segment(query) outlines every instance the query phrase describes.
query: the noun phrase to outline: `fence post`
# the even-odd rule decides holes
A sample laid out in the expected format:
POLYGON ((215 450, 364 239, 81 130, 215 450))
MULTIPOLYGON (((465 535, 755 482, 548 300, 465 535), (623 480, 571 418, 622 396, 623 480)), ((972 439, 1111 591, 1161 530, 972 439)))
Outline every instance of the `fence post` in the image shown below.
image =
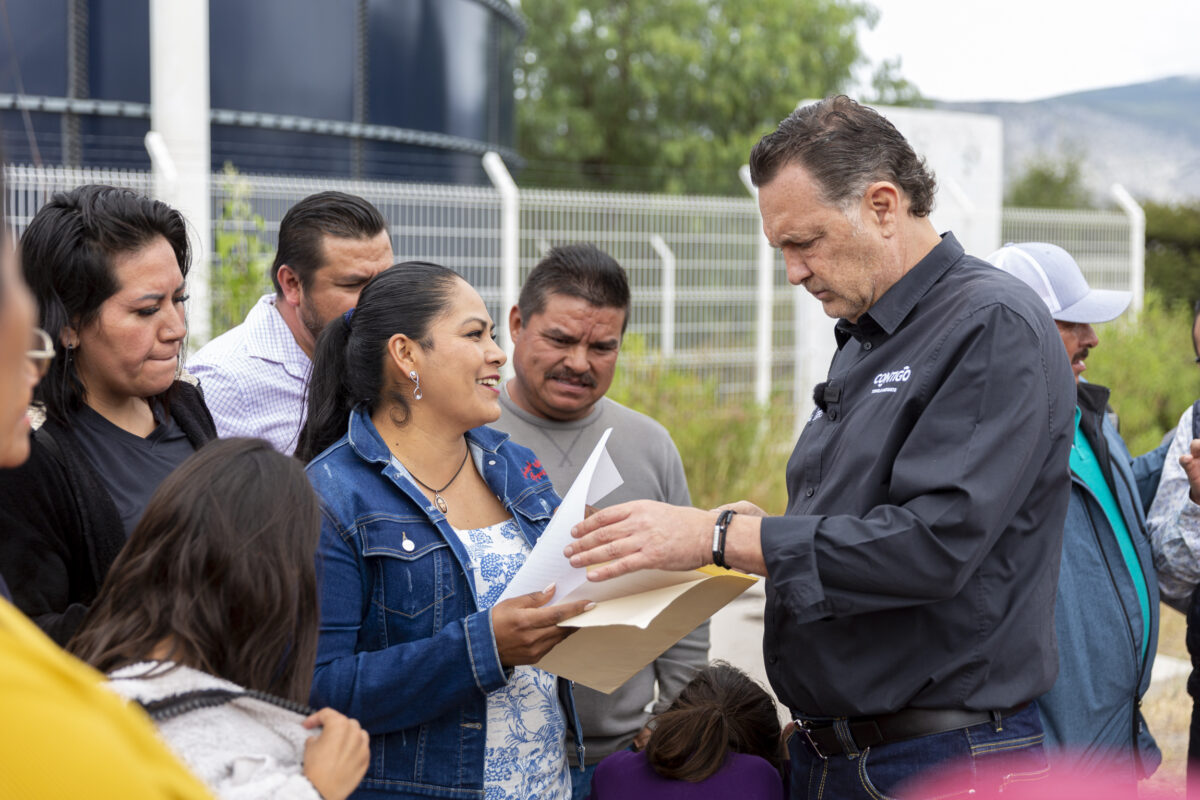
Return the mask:
MULTIPOLYGON (((761 406, 766 406, 770 401, 773 312, 773 281, 774 253, 762 230, 760 214, 757 251, 757 300, 755 401, 761 406)), ((749 165, 741 165, 738 174, 750 195, 757 201, 758 191, 751 180, 749 165)))
POLYGON ((496 321, 500 331, 500 345, 509 357, 502 371, 504 379, 512 377, 512 341, 506 317, 518 298, 519 193, 516 185, 499 154, 489 150, 482 158, 483 166, 489 178, 501 197, 502 208, 501 221, 501 300, 500 319, 496 321))
POLYGON ((1145 216, 1144 211, 1128 191, 1120 183, 1114 183, 1111 188, 1111 193, 1129 218, 1130 226, 1130 288, 1132 295, 1132 307, 1134 315, 1141 311, 1144 302, 1145 216))
POLYGON ((156 192, 162 200, 180 211, 194 233, 192 259, 193 268, 189 274, 188 287, 191 298, 188 320, 191 341, 198 345, 206 344, 211 334, 210 258, 212 253, 209 58, 209 17, 207 0, 180 3, 175 0, 150 0, 151 131, 161 135, 157 144, 148 138, 146 144, 156 167, 156 192), (160 172, 165 151, 174 165, 175 178, 160 172))
POLYGON ((671 359, 674 354, 675 328, 676 257, 662 237, 657 233, 650 236, 650 243, 662 261, 661 320, 661 354, 664 359, 671 359))

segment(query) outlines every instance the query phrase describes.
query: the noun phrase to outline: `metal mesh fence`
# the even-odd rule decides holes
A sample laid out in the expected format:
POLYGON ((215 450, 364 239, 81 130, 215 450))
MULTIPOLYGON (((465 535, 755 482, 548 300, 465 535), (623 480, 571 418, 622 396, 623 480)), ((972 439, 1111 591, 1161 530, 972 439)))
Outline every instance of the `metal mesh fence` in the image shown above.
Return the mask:
POLYGON ((1005 208, 1002 218, 1002 235, 1004 242, 1046 242, 1058 245, 1073 255, 1092 288, 1123 290, 1131 290, 1130 222, 1126 215, 1119 212, 1092 210, 1058 210, 1015 208, 1005 208))
MULTIPOLYGON (((675 368, 694 377, 694 386, 729 400, 750 400, 754 397, 757 302, 756 260, 760 225, 755 202, 748 198, 659 196, 528 189, 520 192, 519 278, 523 278, 550 246, 579 241, 590 241, 613 255, 628 271, 635 298, 623 361, 664 359, 675 368)), ((257 238, 268 252, 275 248, 280 220, 291 205, 313 192, 335 189, 359 195, 374 203, 388 221, 397 259, 431 260, 455 268, 478 289, 499 325, 507 320, 507 309, 500 309, 501 205, 499 194, 491 188, 268 176, 215 174, 212 183, 212 221, 217 231, 257 238)), ((1075 254, 1093 287, 1128 288, 1133 274, 1129 219, 1117 212, 1004 209, 1002 234, 1005 241, 1050 241, 1075 254)), ((9 166, 6 170, 8 223, 18 236, 51 193, 85 183, 110 183, 150 194, 154 185, 149 172, 9 166)), ((777 255, 770 303, 773 313, 769 370, 772 394, 788 402, 805 399, 792 397, 801 342, 797 341, 794 295, 777 255)), ((226 286, 211 286, 213 305, 232 302, 226 286)), ((830 336, 828 323, 805 336, 830 336)), ((270 291, 269 278, 262 278, 261 291, 270 291)), ((189 314, 208 313, 209 309, 191 308, 189 314)))

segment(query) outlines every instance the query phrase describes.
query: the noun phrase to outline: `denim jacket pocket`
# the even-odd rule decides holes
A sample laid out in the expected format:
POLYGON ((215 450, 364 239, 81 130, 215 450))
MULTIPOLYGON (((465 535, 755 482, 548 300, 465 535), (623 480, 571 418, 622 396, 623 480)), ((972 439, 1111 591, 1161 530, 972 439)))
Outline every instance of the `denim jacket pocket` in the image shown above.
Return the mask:
POLYGON ((433 609, 455 595, 458 588, 455 574, 457 567, 449 545, 425 522, 388 515, 375 515, 368 519, 358 521, 358 526, 362 539, 362 554, 375 579, 372 603, 389 616, 396 615, 406 619, 414 619, 433 609))
POLYGON ((536 530, 541 531, 552 516, 558 505, 558 501, 551 486, 547 483, 545 489, 538 488, 524 493, 512 503, 511 508, 525 520, 534 524, 536 530))

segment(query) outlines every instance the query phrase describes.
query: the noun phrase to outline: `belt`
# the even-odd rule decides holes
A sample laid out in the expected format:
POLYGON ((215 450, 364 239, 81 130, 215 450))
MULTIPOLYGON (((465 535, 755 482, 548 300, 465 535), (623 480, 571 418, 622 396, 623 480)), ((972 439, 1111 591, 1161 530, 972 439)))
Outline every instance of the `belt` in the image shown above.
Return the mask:
MULTIPOLYGON (((872 718, 851 718, 844 720, 852 742, 859 751, 871 746, 901 741, 964 728, 987 722, 999 724, 1001 720, 1030 706, 1027 702, 1011 708, 991 711, 976 711, 921 709, 912 708, 872 718)), ((834 721, 815 721, 797 718, 796 734, 803 738, 816 756, 823 759, 846 752, 848 743, 843 738, 846 733, 837 731, 834 721)))

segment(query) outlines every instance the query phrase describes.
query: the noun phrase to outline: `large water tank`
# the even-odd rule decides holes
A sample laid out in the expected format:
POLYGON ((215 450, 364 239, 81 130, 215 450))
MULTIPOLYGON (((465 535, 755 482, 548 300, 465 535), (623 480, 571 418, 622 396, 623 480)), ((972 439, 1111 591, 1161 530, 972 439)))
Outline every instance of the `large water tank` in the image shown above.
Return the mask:
MULTIPOLYGON (((214 170, 231 161, 241 171, 470 183, 484 182, 478 156, 490 148, 514 157, 513 58, 525 24, 507 0, 209 0, 211 137, 214 170)), ((149 126, 149 5, 147 0, 5 0, 8 20, 0 22, 0 124, 5 157, 10 162, 149 168, 142 141, 149 126)))

